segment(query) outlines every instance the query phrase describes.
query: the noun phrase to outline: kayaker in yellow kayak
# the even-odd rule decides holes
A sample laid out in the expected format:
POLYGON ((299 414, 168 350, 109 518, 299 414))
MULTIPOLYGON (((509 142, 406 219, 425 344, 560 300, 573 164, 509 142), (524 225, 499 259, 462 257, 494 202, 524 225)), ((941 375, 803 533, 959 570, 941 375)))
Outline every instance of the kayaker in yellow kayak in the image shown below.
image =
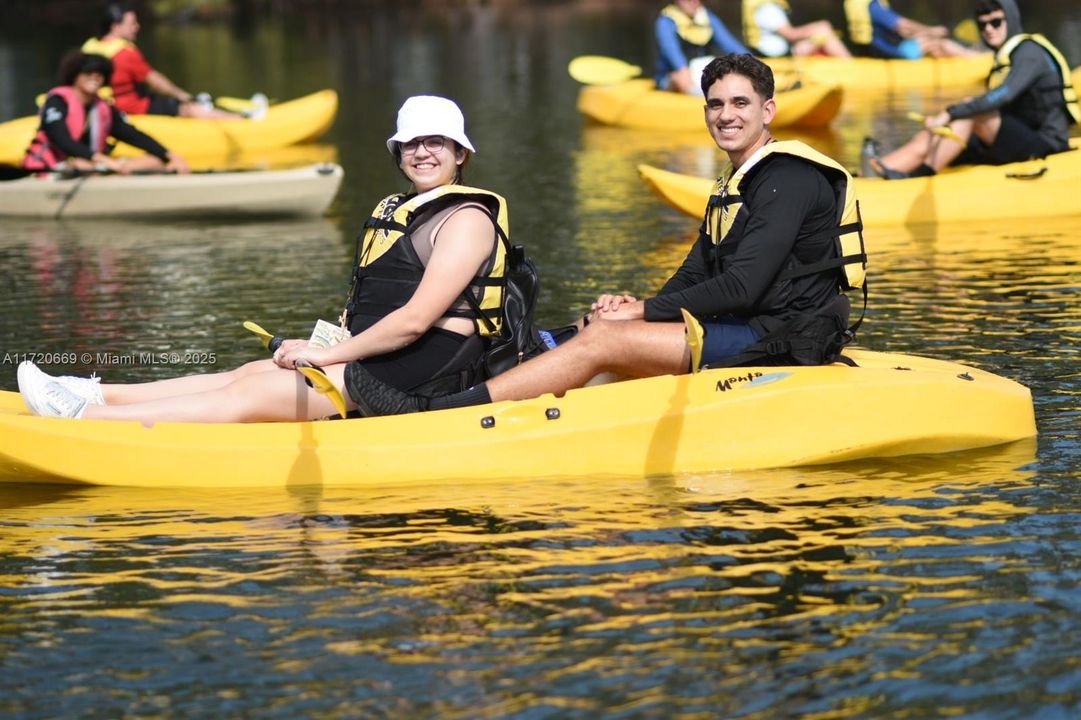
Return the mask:
POLYGON ((363 415, 385 415, 531 398, 547 393, 562 394, 607 371, 629 378, 689 372, 694 361, 686 327, 700 324, 704 329, 700 360, 702 365, 723 366, 748 362, 812 364, 831 363, 848 338, 849 303, 841 289, 861 285, 865 260, 851 177, 842 166, 799 141, 774 142, 768 127, 776 111, 771 68, 752 56, 731 54, 714 59, 703 71, 706 127, 718 147, 726 152, 733 166, 716 184, 699 237, 682 264, 656 297, 640 300, 622 293, 601 295, 591 307, 590 321, 575 338, 464 392, 428 399, 394 389, 361 367, 353 376, 350 390, 363 415), (684 310, 695 318, 685 325, 684 310))
POLYGON ((791 8, 787 0, 742 0, 742 21, 745 42, 760 56, 769 57, 823 55, 850 59, 851 53, 837 35, 829 20, 819 20, 795 26, 790 19, 791 8))
POLYGON ((23 169, 35 171, 66 171, 111 172, 122 174, 159 170, 170 170, 181 173, 190 172, 187 163, 179 154, 171 152, 151 137, 128 123, 122 113, 99 97, 99 90, 106 85, 112 69, 111 61, 102 56, 73 51, 61 60, 60 85, 49 91, 40 111, 41 124, 22 161, 23 169), (133 158, 112 158, 107 143, 109 137, 146 151, 146 155, 133 158))
POLYGON ((995 64, 987 80, 988 91, 979 97, 967 99, 925 119, 925 128, 904 145, 883 156, 868 144, 864 174, 872 173, 890 179, 932 175, 947 166, 979 164, 998 165, 1042 157, 1069 149, 1069 126, 1081 121, 1081 114, 1068 65, 1060 51, 1042 35, 1024 33, 1020 11, 1014 0, 977 0, 975 15, 982 41, 995 52, 995 64), (930 131, 944 126, 953 131, 954 139, 930 131))
POLYGON ((484 346, 477 316, 463 297, 469 291, 487 312, 498 316, 505 245, 503 240, 508 226, 505 200, 492 192, 462 185, 462 171, 475 149, 466 134, 463 115, 454 101, 433 95, 408 98, 398 111, 396 131, 386 145, 413 191, 389 196, 378 204, 358 246, 353 288, 345 319, 352 336, 328 347, 316 347, 301 339, 285 340, 270 359, 255 361, 229 372, 195 375, 141 384, 99 384, 95 378, 52 378, 27 361, 18 368, 18 386, 31 412, 47 416, 145 421, 240 422, 309 420, 333 415, 336 409, 328 397, 307 386, 295 369, 300 362, 322 367, 336 387, 352 389, 357 369, 364 366, 363 374, 406 392, 445 391, 467 387, 484 346))
POLYGON ((694 94, 699 92, 698 75, 705 63, 714 56, 726 53, 745 53, 750 52, 727 28, 718 16, 706 8, 700 0, 674 0, 662 9, 655 23, 655 37, 657 45, 656 84, 659 89, 694 94))
MULTIPOLYGON (((151 66, 135 43, 140 27, 135 9, 126 3, 111 3, 106 6, 100 36, 88 39, 82 46, 83 52, 104 55, 112 60, 114 68, 111 80, 114 102, 119 109, 130 114, 152 114, 193 118, 238 119, 245 116, 199 103, 191 93, 181 88, 162 73, 151 66)), ((253 111, 254 115, 265 112, 265 98, 262 98, 262 107, 253 111)))
POLYGON ((925 56, 944 57, 972 55, 975 51, 950 38, 949 30, 942 25, 930 26, 899 14, 890 7, 888 0, 844 0, 844 7, 848 28, 848 40, 854 55, 873 58, 917 60, 925 56))

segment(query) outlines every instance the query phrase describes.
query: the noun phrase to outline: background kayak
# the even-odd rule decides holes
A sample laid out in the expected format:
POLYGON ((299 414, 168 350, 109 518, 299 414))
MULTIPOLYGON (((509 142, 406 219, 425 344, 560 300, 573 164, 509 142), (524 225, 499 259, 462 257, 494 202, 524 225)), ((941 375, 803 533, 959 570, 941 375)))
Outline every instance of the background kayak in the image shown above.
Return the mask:
POLYGON ((72 217, 115 217, 138 218, 170 216, 254 216, 320 215, 325 211, 337 192, 343 177, 342 167, 335 164, 318 164, 302 168, 275 171, 199 172, 188 174, 90 175, 68 178, 55 174, 42 177, 33 176, 17 180, 0 182, 0 215, 28 217, 65 218, 72 217))
MULTIPOLYGON (((128 115, 130 122, 166 147, 185 156, 225 156, 231 154, 273 149, 316 139, 324 134, 334 122, 338 106, 338 96, 334 90, 322 90, 293 100, 271 105, 262 119, 210 120, 152 115, 128 115)), ((28 116, 0 124, 0 164, 18 166, 39 125, 38 116, 28 116)), ((143 151, 120 143, 113 154, 119 157, 140 155, 143 151)))

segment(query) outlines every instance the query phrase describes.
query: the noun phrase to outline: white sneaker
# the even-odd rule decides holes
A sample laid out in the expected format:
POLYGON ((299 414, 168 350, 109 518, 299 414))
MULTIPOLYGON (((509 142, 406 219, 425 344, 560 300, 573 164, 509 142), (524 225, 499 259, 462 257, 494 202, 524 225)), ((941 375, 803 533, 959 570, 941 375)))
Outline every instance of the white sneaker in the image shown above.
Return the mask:
POLYGON ((27 361, 19 365, 20 376, 25 373, 39 375, 42 382, 53 381, 57 382, 76 395, 86 400, 88 404, 99 405, 106 405, 100 385, 101 379, 93 374, 88 378, 84 378, 72 376, 61 376, 55 377, 43 372, 33 362, 27 361), (24 365, 29 366, 24 370, 24 365))
POLYGON ((19 388, 25 402, 32 412, 41 416, 65 418, 80 418, 88 402, 69 390, 36 368, 32 363, 24 362, 19 365, 17 375, 19 388))

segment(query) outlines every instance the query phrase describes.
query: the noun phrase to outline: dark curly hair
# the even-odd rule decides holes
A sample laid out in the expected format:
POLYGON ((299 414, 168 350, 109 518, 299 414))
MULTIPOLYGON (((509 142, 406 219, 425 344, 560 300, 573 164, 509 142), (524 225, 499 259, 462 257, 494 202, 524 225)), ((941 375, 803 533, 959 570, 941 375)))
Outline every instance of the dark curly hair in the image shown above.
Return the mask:
POLYGON ((718 80, 729 74, 735 73, 750 79, 753 89, 766 101, 774 96, 775 85, 773 73, 770 67, 760 60, 749 54, 739 54, 731 53, 716 57, 704 69, 701 79, 701 86, 703 95, 708 95, 709 88, 718 80))
POLYGON ((104 78, 104 85, 109 85, 113 69, 113 64, 111 60, 101 55, 84 53, 79 50, 71 50, 64 55, 60 63, 58 77, 61 85, 72 85, 79 74, 86 73, 100 73, 104 78))

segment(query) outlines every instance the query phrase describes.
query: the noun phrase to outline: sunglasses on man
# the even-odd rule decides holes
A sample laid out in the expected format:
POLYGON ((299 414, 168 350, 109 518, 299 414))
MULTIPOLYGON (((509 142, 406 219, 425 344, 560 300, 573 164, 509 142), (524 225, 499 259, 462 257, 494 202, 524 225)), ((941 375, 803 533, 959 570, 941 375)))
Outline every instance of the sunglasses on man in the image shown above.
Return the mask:
POLYGON ((1001 17, 997 17, 987 20, 981 20, 977 19, 976 23, 979 31, 983 31, 989 27, 993 29, 998 29, 1005 22, 1005 18, 1001 17))

